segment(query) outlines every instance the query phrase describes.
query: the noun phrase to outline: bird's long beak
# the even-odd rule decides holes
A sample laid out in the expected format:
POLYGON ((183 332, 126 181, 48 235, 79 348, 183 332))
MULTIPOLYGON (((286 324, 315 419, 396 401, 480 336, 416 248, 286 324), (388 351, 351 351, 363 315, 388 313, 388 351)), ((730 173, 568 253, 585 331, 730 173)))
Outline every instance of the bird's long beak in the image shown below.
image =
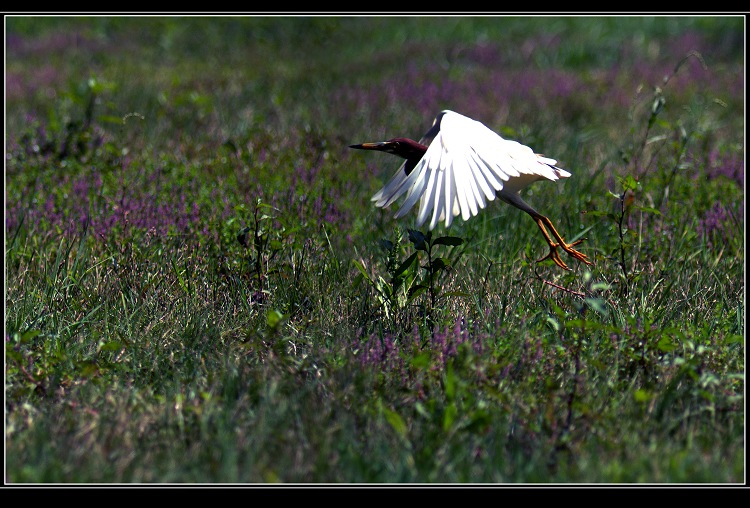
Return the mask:
POLYGON ((352 145, 348 146, 355 149, 374 150, 383 150, 387 146, 387 142, 383 141, 384 142, 377 142, 365 143, 352 145))

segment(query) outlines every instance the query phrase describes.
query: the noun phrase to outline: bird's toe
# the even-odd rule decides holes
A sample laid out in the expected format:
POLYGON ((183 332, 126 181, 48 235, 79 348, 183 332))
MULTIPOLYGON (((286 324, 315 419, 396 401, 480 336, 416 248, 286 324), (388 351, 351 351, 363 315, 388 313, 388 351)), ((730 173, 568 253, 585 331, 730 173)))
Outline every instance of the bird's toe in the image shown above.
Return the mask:
POLYGON ((556 265, 566 270, 571 270, 563 261, 557 251, 557 245, 550 245, 550 252, 545 256, 536 262, 541 262, 548 259, 552 260, 556 265))

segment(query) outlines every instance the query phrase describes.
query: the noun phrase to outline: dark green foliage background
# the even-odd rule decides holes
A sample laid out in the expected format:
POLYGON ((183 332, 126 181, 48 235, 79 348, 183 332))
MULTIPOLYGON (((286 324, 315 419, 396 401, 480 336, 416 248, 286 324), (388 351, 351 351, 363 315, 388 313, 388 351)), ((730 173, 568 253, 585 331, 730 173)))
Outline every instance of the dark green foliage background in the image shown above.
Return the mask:
POLYGON ((6 17, 5 316, 6 482, 11 483, 741 483, 745 480, 744 345, 744 19, 725 16, 585 16, 497 17, 302 16, 298 17, 6 17), (441 108, 459 111, 553 158, 574 175, 563 182, 534 184, 523 194, 572 241, 595 262, 590 268, 567 258, 571 271, 535 261, 547 251, 530 217, 497 201, 472 220, 436 229, 426 245, 413 230, 413 214, 401 222, 371 204, 370 197, 399 165, 391 155, 350 150, 347 145, 399 136, 419 138, 441 108))

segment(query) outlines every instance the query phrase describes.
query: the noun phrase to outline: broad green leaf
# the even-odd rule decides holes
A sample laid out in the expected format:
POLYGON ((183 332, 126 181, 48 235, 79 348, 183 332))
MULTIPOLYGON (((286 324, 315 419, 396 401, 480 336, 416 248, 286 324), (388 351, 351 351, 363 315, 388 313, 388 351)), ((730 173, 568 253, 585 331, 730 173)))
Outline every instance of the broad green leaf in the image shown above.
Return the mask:
POLYGON ((409 229, 408 232, 409 239, 412 243, 416 249, 420 250, 427 251, 426 238, 424 234, 417 230, 409 229))
POLYGON ((422 402, 417 401, 415 404, 415 408, 418 414, 423 417, 428 418, 431 416, 430 412, 429 412, 422 402))
POLYGON ((363 263, 354 259, 352 261, 353 263, 361 273, 366 280, 372 284, 373 282, 366 270, 366 269, 363 263))
POLYGON ((276 329, 285 316, 279 311, 274 309, 275 310, 269 310, 266 315, 266 319, 268 327, 272 329, 276 329))
POLYGON ((670 352, 676 349, 676 347, 673 343, 670 337, 665 335, 659 341, 657 345, 658 349, 663 352, 670 352))
POLYGON ((410 256, 397 268, 395 272, 394 277, 398 277, 408 270, 417 258, 419 253, 417 251, 410 256))
POLYGON ((444 236, 436 239, 431 245, 440 245, 457 246, 461 245, 465 242, 462 238, 453 236, 444 236))
POLYGON ((408 298, 410 302, 412 300, 421 294, 423 292, 428 289, 428 287, 424 285, 418 284, 411 287, 408 292, 408 298))
POLYGON ((32 340, 36 337, 41 334, 41 331, 37 329, 32 329, 34 330, 29 330, 23 333, 22 337, 21 335, 20 343, 23 344, 27 343, 32 340))
POLYGON ((634 401, 641 403, 649 402, 653 398, 653 394, 646 390, 642 389, 638 389, 634 394, 634 401))
POLYGON ((458 414, 458 410, 455 403, 451 402, 446 408, 443 417, 443 430, 447 432, 452 428, 458 414))
POLYGON ((384 413, 387 421, 400 437, 406 438, 407 432, 407 427, 404 421, 399 414, 394 411, 387 408, 383 408, 384 413))
POLYGON ((550 316, 548 316, 546 320, 552 327, 556 332, 560 332, 561 326, 558 320, 550 316))
POLYGON ((436 272, 440 270, 444 270, 445 268, 450 266, 450 265, 449 261, 444 258, 437 258, 433 260, 432 264, 432 268, 433 272, 436 272))
POLYGON ((631 175, 628 175, 624 178, 620 179, 622 186, 623 184, 624 191, 633 190, 633 191, 637 189, 639 184, 637 180, 631 175))
POLYGON ((121 342, 117 341, 108 341, 110 342, 103 343, 99 345, 99 351, 117 351, 121 350, 124 346, 121 342))

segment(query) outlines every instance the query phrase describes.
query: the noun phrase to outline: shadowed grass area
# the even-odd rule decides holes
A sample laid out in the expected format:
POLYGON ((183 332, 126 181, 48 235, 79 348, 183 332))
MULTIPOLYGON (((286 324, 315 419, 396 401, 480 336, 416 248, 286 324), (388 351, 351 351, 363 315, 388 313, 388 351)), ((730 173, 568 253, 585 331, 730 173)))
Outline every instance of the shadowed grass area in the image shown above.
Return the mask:
POLYGON ((740 483, 744 482, 744 26, 740 17, 14 17, 6 18, 6 480, 10 483, 740 483), (413 214, 398 222, 369 200, 401 162, 391 155, 350 150, 349 144, 406 136, 419 139, 442 108, 462 112, 556 160, 574 175, 562 182, 534 184, 523 192, 528 202, 551 218, 567 241, 586 238, 578 247, 596 263, 565 272, 550 262, 536 263, 547 248, 529 216, 496 200, 474 219, 431 232, 413 230, 413 214))

